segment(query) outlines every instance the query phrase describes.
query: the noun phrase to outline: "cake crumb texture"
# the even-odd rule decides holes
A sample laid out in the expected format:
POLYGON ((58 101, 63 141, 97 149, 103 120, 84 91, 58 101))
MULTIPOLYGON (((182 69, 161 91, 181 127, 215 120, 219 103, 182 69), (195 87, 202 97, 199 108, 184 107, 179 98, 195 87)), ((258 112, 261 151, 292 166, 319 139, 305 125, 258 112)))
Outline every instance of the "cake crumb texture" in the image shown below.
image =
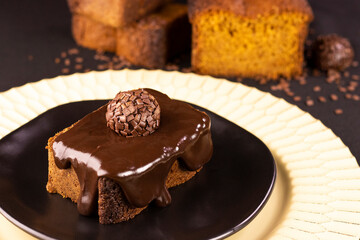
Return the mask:
POLYGON ((48 148, 48 180, 46 188, 49 193, 56 193, 60 194, 64 198, 70 198, 76 204, 78 197, 80 194, 80 184, 77 176, 72 166, 66 169, 60 169, 56 166, 54 157, 54 153, 51 147, 55 140, 57 136, 71 128, 71 127, 65 129, 61 132, 56 134, 55 136, 50 138, 48 141, 47 150, 48 148))
POLYGON ((88 17, 83 16, 78 14, 73 14, 72 19, 72 31, 73 37, 76 43, 81 46, 96 50, 100 50, 112 52, 116 51, 116 29, 110 26, 105 25, 88 17))
POLYGON ((221 76, 233 76, 274 79, 282 76, 288 78, 302 74, 304 42, 308 31, 308 25, 313 17, 311 9, 305 0, 231 0, 221 1, 195 0, 190 2, 189 14, 193 32, 192 47, 192 67, 197 73, 221 76))

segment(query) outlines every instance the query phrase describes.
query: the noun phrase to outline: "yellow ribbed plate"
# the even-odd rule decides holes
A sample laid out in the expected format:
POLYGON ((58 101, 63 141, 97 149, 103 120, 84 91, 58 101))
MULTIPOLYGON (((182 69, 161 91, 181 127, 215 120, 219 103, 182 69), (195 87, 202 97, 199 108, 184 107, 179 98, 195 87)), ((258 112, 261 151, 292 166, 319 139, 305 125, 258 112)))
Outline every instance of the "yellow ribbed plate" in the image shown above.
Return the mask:
MULTIPOLYGON (((214 112, 248 130, 265 142, 275 157, 278 168, 278 176, 273 193, 263 210, 247 227, 233 235, 228 239, 318 239, 335 240, 360 239, 360 169, 350 151, 334 133, 320 122, 307 113, 279 98, 244 85, 210 77, 176 72, 137 70, 110 71, 94 72, 52 78, 11 89, 0 94, 0 139, 9 133, 45 111, 61 104, 75 101, 113 98, 118 91, 145 87, 149 87, 163 92, 174 98, 193 103, 214 112)), ((8 222, 4 217, 0 215, 0 239, 31 239, 32 237, 8 222)))

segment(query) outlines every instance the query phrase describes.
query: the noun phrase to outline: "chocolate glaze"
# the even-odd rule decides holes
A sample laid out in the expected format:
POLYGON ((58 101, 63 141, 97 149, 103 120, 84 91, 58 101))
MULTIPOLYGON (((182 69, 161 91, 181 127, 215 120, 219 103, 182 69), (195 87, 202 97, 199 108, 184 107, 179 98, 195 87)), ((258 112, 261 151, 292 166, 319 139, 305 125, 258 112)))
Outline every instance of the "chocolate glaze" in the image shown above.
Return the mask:
POLYGON ((110 178, 119 183, 129 202, 136 207, 144 207, 155 199, 158 205, 165 206, 171 202, 171 197, 165 185, 166 178, 171 167, 176 159, 180 159, 189 170, 196 170, 202 167, 211 157, 213 151, 210 128, 210 119, 206 114, 195 109, 188 104, 176 100, 172 100, 166 95, 151 89, 145 89, 157 99, 161 108, 161 124, 159 129, 154 133, 145 137, 127 138, 119 136, 112 130, 106 126, 106 105, 89 114, 75 124, 71 129, 57 137, 52 147, 54 151, 56 165, 62 169, 73 166, 80 183, 80 195, 77 202, 79 214, 90 215, 96 207, 97 193, 97 181, 100 176, 110 178))

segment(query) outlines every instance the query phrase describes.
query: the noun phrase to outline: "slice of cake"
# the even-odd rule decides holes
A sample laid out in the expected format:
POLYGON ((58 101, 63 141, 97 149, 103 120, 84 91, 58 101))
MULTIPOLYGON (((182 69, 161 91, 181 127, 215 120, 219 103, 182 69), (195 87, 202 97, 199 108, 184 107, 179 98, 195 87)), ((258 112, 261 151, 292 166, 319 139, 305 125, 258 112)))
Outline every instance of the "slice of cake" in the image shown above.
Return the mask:
POLYGON ((160 206, 168 206, 171 202, 171 197, 167 189, 184 183, 194 176, 211 157, 212 153, 212 144, 210 128, 210 119, 206 114, 195 109, 186 103, 168 98, 165 94, 149 89, 140 89, 126 92, 121 92, 111 101, 49 139, 48 143, 49 167, 47 189, 49 193, 57 193, 77 203, 79 213, 85 215, 91 215, 97 210, 99 217, 99 222, 103 224, 116 223, 128 220, 134 217, 147 207, 150 202, 154 201, 160 206))
POLYGON ((83 15, 109 26, 116 27, 122 27, 134 22, 138 20, 157 9, 170 0, 105 0, 107 1, 99 0, 68 0, 68 4, 71 12, 77 14, 83 15))
POLYGON ((125 27, 115 28, 109 25, 104 24, 87 16, 78 14, 73 14, 72 19, 72 29, 73 37, 77 44, 91 49, 115 52, 119 55, 126 58, 132 64, 150 68, 163 68, 168 61, 175 56, 189 49, 191 44, 191 26, 188 19, 187 12, 187 7, 185 4, 169 3, 156 12, 145 17, 140 20, 125 27))
POLYGON ((91 49, 107 51, 111 52, 115 52, 116 48, 116 30, 114 27, 108 26, 104 24, 90 18, 77 14, 73 14, 72 19, 72 31, 73 37, 77 44, 91 49))
POLYGON ((283 76, 287 78, 302 74, 304 42, 308 31, 308 26, 313 18, 312 10, 306 0, 226 0, 222 1, 204 0, 191 0, 189 4, 189 15, 192 26, 192 57, 191 62, 193 70, 199 73, 224 76, 235 76, 274 79, 283 76))
POLYGON ((156 12, 125 28, 118 28, 117 32, 116 49, 117 55, 123 56, 133 64, 151 68, 163 68, 168 60, 178 54, 190 48, 191 42, 191 26, 188 19, 187 12, 187 6, 183 4, 172 3, 166 5, 156 12))

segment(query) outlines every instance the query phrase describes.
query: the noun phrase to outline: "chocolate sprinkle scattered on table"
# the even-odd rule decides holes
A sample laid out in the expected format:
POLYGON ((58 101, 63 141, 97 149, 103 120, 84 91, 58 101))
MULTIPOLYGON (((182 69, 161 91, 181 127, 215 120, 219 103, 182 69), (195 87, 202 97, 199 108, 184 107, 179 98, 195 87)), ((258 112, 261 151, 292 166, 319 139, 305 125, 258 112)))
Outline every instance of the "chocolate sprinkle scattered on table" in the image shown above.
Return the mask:
POLYGON ((347 90, 345 87, 341 86, 339 86, 338 89, 340 92, 345 93, 347 90))
POLYGON ((295 96, 294 95, 293 100, 297 102, 301 101, 301 97, 299 96, 295 96))
POLYGON ((64 74, 68 74, 70 72, 69 68, 64 68, 60 71, 64 74))
POLYGON ((346 93, 345 96, 346 99, 352 99, 352 94, 348 93, 346 93))
POLYGON ((83 66, 80 64, 76 64, 74 68, 77 70, 81 70, 83 66))
POLYGON ((315 86, 313 89, 314 92, 320 92, 321 91, 321 87, 319 86, 315 86))
POLYGON ((338 100, 338 96, 336 94, 332 94, 331 93, 330 98, 332 101, 337 101, 338 100))
POLYGON ((355 74, 351 76, 351 79, 358 81, 360 78, 360 76, 355 74))
POLYGON ((326 81, 329 83, 336 82, 334 81, 339 81, 341 79, 341 75, 340 72, 336 71, 337 70, 330 69, 327 73, 327 77, 326 81))
POLYGON ((341 109, 335 109, 334 112, 337 116, 338 115, 343 114, 343 110, 341 109))
POLYGON ((79 50, 76 48, 72 48, 68 50, 68 54, 70 55, 74 55, 79 54, 79 50))
POLYGON ((306 105, 309 106, 313 106, 314 105, 314 101, 311 99, 307 99, 306 101, 306 105))
POLYGON ((110 128, 120 135, 127 137, 146 136, 153 133, 157 129, 159 128, 160 122, 160 107, 155 97, 143 89, 127 91, 118 93, 113 100, 108 103, 106 115, 107 125, 110 128))
POLYGON ((64 61, 64 65, 66 66, 70 66, 71 62, 70 59, 66 58, 64 61))
POLYGON ((351 92, 355 91, 356 87, 355 85, 349 85, 347 88, 347 90, 351 92))
POLYGON ((83 58, 81 57, 76 57, 75 60, 76 63, 82 63, 83 62, 83 58))
POLYGON ((318 98, 319 102, 325 103, 326 102, 326 98, 323 96, 319 96, 318 98))

